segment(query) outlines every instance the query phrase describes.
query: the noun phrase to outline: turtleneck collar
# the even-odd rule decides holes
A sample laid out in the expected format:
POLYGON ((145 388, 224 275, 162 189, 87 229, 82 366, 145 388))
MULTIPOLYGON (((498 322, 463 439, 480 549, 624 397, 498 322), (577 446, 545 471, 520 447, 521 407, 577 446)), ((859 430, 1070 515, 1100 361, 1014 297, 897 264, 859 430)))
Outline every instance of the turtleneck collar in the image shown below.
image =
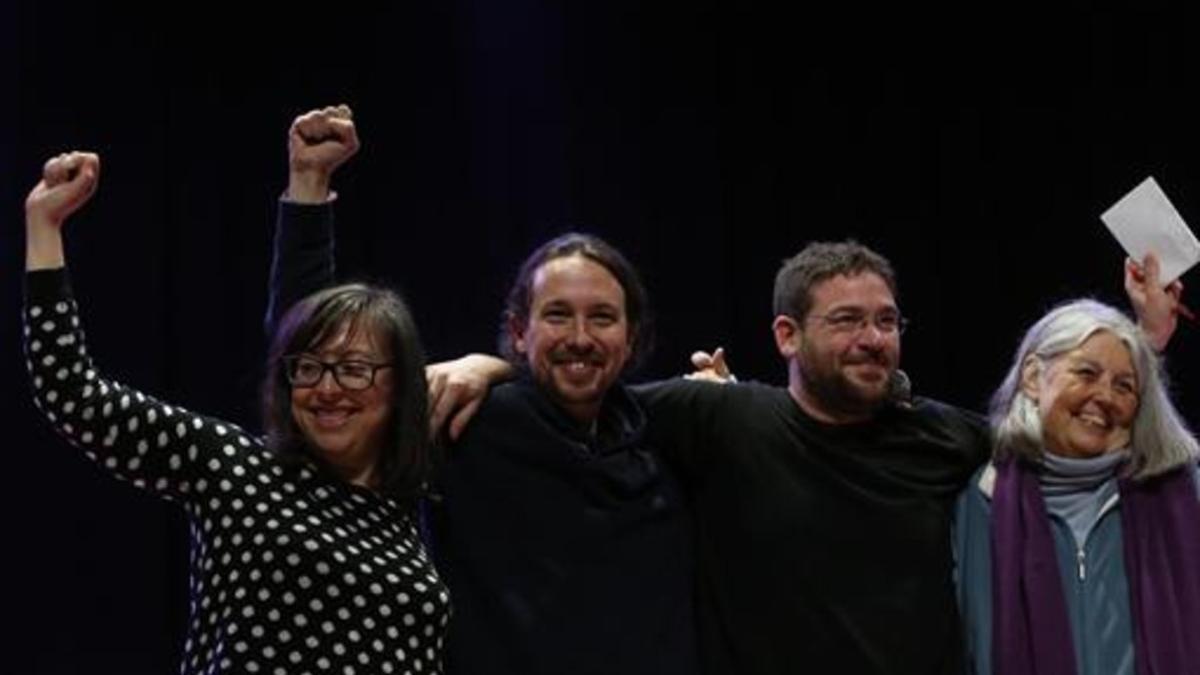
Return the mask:
POLYGON ((1048 497, 1092 492, 1114 477, 1117 469, 1130 459, 1130 451, 1126 449, 1107 453, 1096 457, 1084 458, 1074 458, 1055 455, 1048 452, 1044 453, 1040 470, 1037 474, 1044 495, 1048 497))

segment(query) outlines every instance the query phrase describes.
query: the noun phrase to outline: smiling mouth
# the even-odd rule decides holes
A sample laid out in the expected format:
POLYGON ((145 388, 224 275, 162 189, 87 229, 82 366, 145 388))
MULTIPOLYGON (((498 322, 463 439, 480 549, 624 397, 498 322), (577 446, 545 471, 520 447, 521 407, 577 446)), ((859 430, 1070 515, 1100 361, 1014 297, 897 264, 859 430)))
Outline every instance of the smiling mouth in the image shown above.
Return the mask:
POLYGON ((1111 423, 1106 417, 1091 413, 1081 413, 1075 416, 1079 420, 1086 426, 1100 430, 1108 431, 1111 427, 1111 423))
POLYGON ((580 357, 566 355, 553 358, 551 363, 555 366, 580 371, 590 368, 597 368, 603 366, 603 360, 597 357, 579 356, 580 357))
POLYGON ((602 363, 592 359, 563 359, 554 361, 552 365, 555 370, 561 374, 567 384, 582 386, 591 383, 602 369, 602 363))
POLYGON ((849 368, 860 371, 866 371, 874 373, 878 372, 881 376, 885 376, 888 369, 884 363, 874 360, 856 362, 847 364, 849 368))
POLYGON ((334 430, 343 427, 352 414, 352 410, 340 409, 316 409, 311 411, 313 417, 318 428, 326 430, 334 430))

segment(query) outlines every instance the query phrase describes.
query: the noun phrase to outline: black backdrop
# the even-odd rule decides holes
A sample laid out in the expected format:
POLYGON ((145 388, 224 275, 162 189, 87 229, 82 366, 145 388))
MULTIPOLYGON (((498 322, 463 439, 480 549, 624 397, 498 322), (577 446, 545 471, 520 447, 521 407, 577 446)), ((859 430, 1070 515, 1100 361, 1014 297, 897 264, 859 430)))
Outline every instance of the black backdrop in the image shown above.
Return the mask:
MULTIPOLYGON (((36 419, 20 365, 21 203, 46 157, 68 148, 91 148, 103 156, 102 189, 69 227, 69 259, 95 354, 110 374, 170 400, 257 427, 255 399, 263 347, 261 328, 274 201, 285 184, 284 132, 293 116, 311 107, 344 101, 354 105, 364 149, 337 177, 342 272, 397 285, 409 296, 434 358, 492 348, 501 298, 518 260, 539 241, 572 227, 596 232, 623 248, 642 269, 658 310, 658 349, 642 377, 681 371, 692 348, 724 344, 741 376, 783 382, 784 373, 770 339, 770 284, 779 261, 812 239, 855 237, 887 253, 899 268, 903 308, 914 323, 904 342, 904 363, 920 392, 978 408, 1002 375, 1022 328, 1056 301, 1086 293, 1121 304, 1120 251, 1096 216, 1148 174, 1154 174, 1186 218, 1200 224, 1197 21, 1189 14, 1130 6, 1099 11, 1078 3, 1056 15, 982 9, 972 13, 879 13, 865 6, 834 13, 765 13, 692 3, 684 11, 605 3, 563 7, 531 0, 456 0, 365 10, 344 3, 312 12, 294 7, 261 17, 249 6, 126 9, 25 1, 0 8, 0 71, 8 82, 0 112, 0 195, 9 224, 0 230, 0 375, 6 456, 4 560, 5 673, 157 673, 174 671, 186 609, 185 522, 171 507, 105 477, 36 419)), ((1185 325, 1169 352, 1179 399, 1193 423, 1200 424, 1196 330, 1185 325)))

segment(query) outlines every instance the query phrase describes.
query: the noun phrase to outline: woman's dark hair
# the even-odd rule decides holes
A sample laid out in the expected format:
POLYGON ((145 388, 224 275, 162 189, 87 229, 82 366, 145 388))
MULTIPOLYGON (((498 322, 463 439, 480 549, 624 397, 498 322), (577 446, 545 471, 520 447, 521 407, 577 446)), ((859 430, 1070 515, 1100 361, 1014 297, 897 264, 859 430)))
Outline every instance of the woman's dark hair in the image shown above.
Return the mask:
POLYGON ((280 320, 270 348, 263 390, 264 420, 268 446, 285 457, 319 459, 299 429, 291 412, 291 390, 283 360, 285 355, 314 351, 345 329, 349 338, 364 330, 391 354, 393 381, 391 427, 379 456, 380 493, 395 499, 408 502, 422 492, 435 462, 435 449, 428 439, 428 411, 424 353, 410 311, 398 295, 390 290, 362 284, 346 284, 316 292, 298 301, 280 320))
POLYGON ((614 247, 594 235, 573 232, 561 235, 541 245, 524 260, 507 296, 499 327, 498 344, 501 355, 518 367, 525 367, 525 362, 514 346, 510 327, 515 322, 521 325, 528 325, 533 298, 533 284, 536 273, 545 264, 558 258, 581 256, 603 267, 616 279, 624 293, 626 319, 632 351, 626 366, 626 371, 632 371, 642 364, 652 349, 652 320, 647 292, 634 266, 614 247))

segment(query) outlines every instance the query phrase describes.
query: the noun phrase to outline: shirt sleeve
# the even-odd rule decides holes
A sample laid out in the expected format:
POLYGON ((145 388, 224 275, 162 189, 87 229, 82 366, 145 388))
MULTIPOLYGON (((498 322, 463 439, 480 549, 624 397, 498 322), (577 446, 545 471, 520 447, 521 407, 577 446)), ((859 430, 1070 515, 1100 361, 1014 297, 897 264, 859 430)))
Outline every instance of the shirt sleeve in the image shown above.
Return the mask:
POLYGON ((334 213, 332 200, 319 204, 302 204, 280 200, 273 246, 273 257, 270 274, 267 309, 264 325, 268 339, 273 335, 280 319, 295 302, 312 293, 331 285, 335 278, 335 262, 334 213))
POLYGON ((230 484, 232 476, 244 475, 251 464, 266 469, 266 455, 261 443, 235 425, 192 413, 180 407, 166 404, 102 375, 90 358, 65 269, 33 271, 27 274, 24 341, 34 403, 57 433, 114 476, 171 500, 190 503, 206 491, 216 491, 230 484))
POLYGON ((738 384, 724 384, 675 378, 632 387, 647 415, 647 439, 657 448, 681 471, 690 474, 700 470, 702 465, 710 461, 719 418, 726 394, 738 384))

